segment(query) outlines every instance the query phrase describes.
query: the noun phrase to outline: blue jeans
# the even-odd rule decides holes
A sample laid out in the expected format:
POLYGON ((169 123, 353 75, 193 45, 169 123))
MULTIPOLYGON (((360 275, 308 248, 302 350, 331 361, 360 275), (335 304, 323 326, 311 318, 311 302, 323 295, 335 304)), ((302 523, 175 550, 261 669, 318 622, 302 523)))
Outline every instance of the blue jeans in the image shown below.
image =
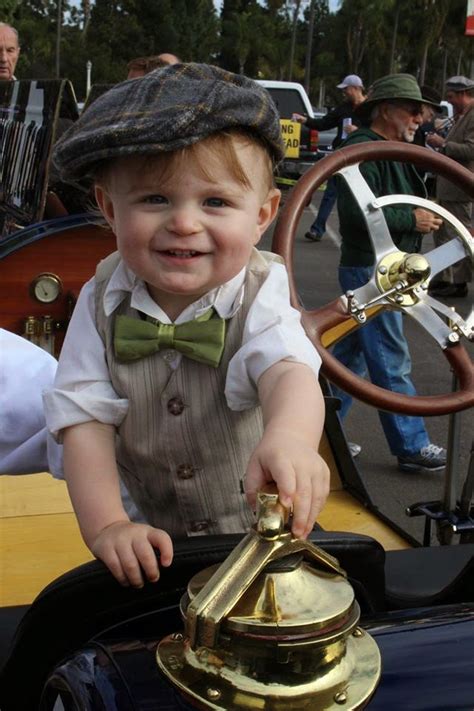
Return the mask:
POLYGON ((318 234, 321 236, 324 234, 326 227, 326 223, 337 199, 337 192, 336 181, 334 176, 328 179, 325 191, 315 220, 309 230, 318 234))
MULTIPOLYGON (((391 391, 411 395, 417 394, 410 378, 411 368, 411 360, 406 340, 403 333, 402 314, 398 312, 384 311, 355 332, 347 336, 334 347, 333 354, 347 367, 356 374, 362 376, 369 374, 372 383, 391 391)), ((423 418, 379 411, 379 416, 391 453, 396 456, 408 456, 418 452, 429 443, 429 437, 426 431, 423 418)), ((343 291, 354 290, 368 282, 373 273, 373 267, 339 267, 339 281, 343 291)), ((333 385, 334 394, 342 399, 341 418, 345 417, 352 402, 352 397, 333 385)))

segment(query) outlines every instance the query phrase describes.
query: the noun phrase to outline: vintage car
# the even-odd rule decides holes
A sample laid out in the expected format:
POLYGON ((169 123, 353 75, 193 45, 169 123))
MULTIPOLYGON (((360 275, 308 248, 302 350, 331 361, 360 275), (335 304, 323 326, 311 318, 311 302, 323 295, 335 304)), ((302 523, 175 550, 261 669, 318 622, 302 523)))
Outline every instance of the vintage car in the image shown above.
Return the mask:
MULTIPOLYGON (((161 581, 138 590, 120 587, 99 561, 92 561, 81 541, 63 484, 43 474, 1 478, 6 511, 0 521, 3 572, 0 620, 5 630, 18 626, 12 640, 5 634, 0 685, 1 711, 193 709, 386 709, 471 711, 474 707, 474 513, 473 508, 474 464, 471 459, 459 499, 452 496, 451 470, 447 469, 444 500, 423 502, 411 513, 426 517, 426 535, 423 547, 388 523, 374 504, 350 455, 337 414, 338 401, 327 392, 325 433, 320 448, 331 468, 331 495, 308 544, 291 537, 287 515, 274 492, 261 492, 257 526, 245 536, 198 536, 176 543, 174 565, 162 571, 161 581), (430 525, 435 524, 441 545, 430 546, 430 525)), ((303 324, 323 360, 323 384, 333 381, 374 407, 412 414, 451 416, 474 405, 473 365, 462 341, 472 338, 474 324, 427 295, 428 280, 443 268, 474 252, 472 236, 451 215, 435 204, 406 196, 375 197, 357 169, 360 161, 381 159, 408 160, 444 174, 474 195, 473 175, 447 158, 424 149, 389 142, 345 148, 319 162, 299 180, 280 215, 272 244, 288 265, 293 304, 302 311, 303 324), (372 238, 377 261, 373 279, 364 287, 310 313, 301 307, 293 267, 293 245, 298 222, 314 190, 336 170, 347 180, 364 213, 372 238), (396 308, 415 318, 433 337, 456 374, 459 388, 445 395, 410 398, 385 392, 345 370, 327 351, 332 343, 376 314, 380 308, 396 308), (381 208, 400 201, 425 205, 455 225, 459 238, 422 256, 400 253, 392 243, 381 208)), ((0 326, 30 337, 57 354, 78 290, 102 257, 114 249, 114 238, 97 217, 86 215, 43 218, 48 188, 44 181, 40 213, 22 217, 17 206, 32 192, 10 169, 8 182, 2 173, 3 231, 0 243, 0 326)), ((4 96, 0 118, 2 154, 14 161, 33 156, 23 148, 25 131, 17 99, 0 84, 4 96), (20 138, 14 145, 8 140, 15 130, 20 138)), ((43 92, 40 124, 44 120, 46 84, 31 82, 27 106, 43 92)))
POLYGON ((24 336, 58 356, 68 321, 80 289, 86 280, 93 275, 95 264, 114 249, 114 237, 97 216, 84 211, 82 205, 87 205, 87 187, 79 184, 76 191, 83 199, 75 201, 73 210, 67 208, 68 186, 63 186, 55 174, 51 159, 52 147, 58 136, 78 117, 77 106, 72 85, 66 80, 27 80, 14 82, 0 81, 0 142, 1 148, 0 253, 2 281, 0 305, 0 326, 24 336))

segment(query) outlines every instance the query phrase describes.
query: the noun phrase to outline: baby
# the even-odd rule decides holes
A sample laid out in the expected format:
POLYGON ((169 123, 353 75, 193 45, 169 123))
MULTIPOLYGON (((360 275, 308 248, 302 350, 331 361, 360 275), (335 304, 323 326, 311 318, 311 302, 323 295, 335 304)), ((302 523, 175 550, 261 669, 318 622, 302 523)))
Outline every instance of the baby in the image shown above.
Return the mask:
POLYGON ((268 93, 254 81, 209 65, 176 64, 118 85, 95 101, 56 146, 56 161, 64 178, 94 177, 97 204, 117 238, 117 252, 105 259, 80 294, 63 346, 54 388, 44 396, 48 427, 64 444, 64 467, 68 487, 84 540, 95 556, 103 560, 121 584, 137 586, 160 577, 154 548, 159 550, 161 566, 172 563, 172 539, 195 535, 241 532, 252 524, 256 492, 268 482, 275 482, 282 503, 293 508, 292 530, 295 536, 307 537, 328 494, 329 472, 317 451, 324 421, 324 404, 318 381, 319 357, 302 329, 298 312, 290 306, 287 274, 279 257, 254 248, 277 213, 280 195, 273 182, 274 167, 284 154, 277 111, 268 93), (120 498, 120 479, 125 483, 146 523, 130 521, 120 498))

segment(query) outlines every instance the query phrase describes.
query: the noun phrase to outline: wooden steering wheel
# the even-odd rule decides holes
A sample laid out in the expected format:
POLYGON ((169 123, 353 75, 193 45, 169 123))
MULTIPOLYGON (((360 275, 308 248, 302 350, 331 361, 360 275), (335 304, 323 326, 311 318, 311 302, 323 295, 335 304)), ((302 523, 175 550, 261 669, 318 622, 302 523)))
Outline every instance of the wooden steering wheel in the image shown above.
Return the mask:
POLYGON ((435 416, 463 410, 474 406, 474 374, 472 361, 459 339, 462 335, 474 341, 474 318, 472 313, 467 322, 445 305, 428 295, 429 280, 445 268, 467 256, 474 257, 474 239, 466 228, 450 213, 433 202, 419 197, 404 195, 375 196, 359 170, 359 163, 369 160, 389 160, 412 163, 442 175, 456 184, 474 198, 474 175, 458 163, 434 151, 404 143, 385 141, 364 143, 340 149, 314 166, 298 181, 283 209, 275 228, 272 249, 284 258, 288 269, 292 304, 301 311, 303 326, 322 358, 322 371, 328 379, 355 397, 380 409, 412 415, 435 416), (368 284, 312 311, 303 310, 298 297, 293 266, 293 247, 299 220, 314 191, 334 173, 340 174, 347 182, 363 213, 375 255, 374 273, 368 284), (415 318, 439 344, 459 381, 459 389, 449 394, 432 396, 410 396, 383 389, 356 375, 340 363, 327 349, 343 335, 361 326, 382 308, 401 311, 415 318), (439 215, 456 230, 456 238, 424 255, 401 253, 392 241, 382 208, 397 203, 423 207, 439 215))

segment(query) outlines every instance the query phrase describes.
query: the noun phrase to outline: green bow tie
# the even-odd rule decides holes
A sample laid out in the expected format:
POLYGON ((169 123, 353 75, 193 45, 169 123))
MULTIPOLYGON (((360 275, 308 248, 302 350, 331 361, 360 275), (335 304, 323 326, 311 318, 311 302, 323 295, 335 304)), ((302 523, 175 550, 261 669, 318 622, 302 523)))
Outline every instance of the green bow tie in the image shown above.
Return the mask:
POLYGON ((115 318, 114 341, 115 355, 119 361, 132 361, 149 356, 163 349, 174 349, 182 353, 189 358, 215 367, 219 365, 224 347, 225 333, 225 319, 216 316, 213 307, 194 320, 178 325, 161 323, 156 320, 142 320, 137 318, 120 315, 115 318))

